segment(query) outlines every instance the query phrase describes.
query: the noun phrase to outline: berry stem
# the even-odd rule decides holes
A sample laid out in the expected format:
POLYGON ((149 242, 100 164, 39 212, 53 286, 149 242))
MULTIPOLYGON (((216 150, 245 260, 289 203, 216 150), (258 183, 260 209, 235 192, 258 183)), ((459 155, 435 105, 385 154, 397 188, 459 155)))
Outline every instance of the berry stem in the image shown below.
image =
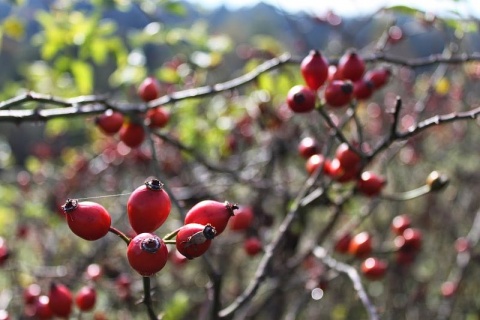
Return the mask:
POLYGON ((122 232, 114 227, 110 226, 109 231, 110 232, 116 235, 122 239, 127 245, 130 243, 131 239, 122 232))
POLYGON ((158 319, 153 309, 151 295, 151 288, 150 277, 143 277, 143 283, 144 295, 143 302, 147 308, 147 312, 149 316, 150 320, 158 320, 158 319))
POLYGON ((175 239, 172 239, 168 240, 163 240, 165 244, 176 244, 176 240, 175 239))
POLYGON ((164 236, 162 240, 163 240, 166 244, 168 240, 170 240, 174 239, 180 230, 180 228, 177 229, 173 231, 174 232, 168 233, 168 234, 164 236))
POLYGON ((421 187, 401 193, 385 194, 378 196, 381 198, 386 200, 397 201, 405 201, 414 199, 425 195, 432 191, 430 187, 431 186, 425 185, 421 186, 421 187))

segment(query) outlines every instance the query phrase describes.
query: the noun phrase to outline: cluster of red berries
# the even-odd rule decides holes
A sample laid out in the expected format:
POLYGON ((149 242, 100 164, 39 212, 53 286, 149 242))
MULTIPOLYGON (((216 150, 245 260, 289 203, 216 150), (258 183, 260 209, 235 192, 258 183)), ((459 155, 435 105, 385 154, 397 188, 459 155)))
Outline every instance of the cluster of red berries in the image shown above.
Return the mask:
POLYGON ((341 108, 349 104, 353 99, 362 100, 366 100, 370 98, 374 92, 382 87, 388 82, 391 72, 389 68, 385 67, 371 70, 365 73, 366 69, 365 61, 353 50, 348 51, 340 58, 337 66, 329 64, 326 58, 322 55, 320 51, 312 50, 309 55, 302 60, 300 68, 304 80, 307 85, 296 85, 289 90, 287 97, 287 104, 293 112, 300 113, 310 112, 315 108, 317 100, 319 94, 323 97, 325 102, 329 107, 336 108, 341 108), (326 84, 323 90, 319 91, 325 83, 326 84))
MULTIPOLYGON (((164 267, 168 258, 168 250, 165 241, 154 233, 168 218, 171 208, 171 201, 161 182, 156 179, 152 179, 132 192, 127 202, 127 210, 129 223, 136 234, 129 242, 127 250, 127 259, 132 268, 143 276, 152 276, 164 267)), ((189 259, 197 257, 206 252, 210 245, 213 238, 224 231, 237 206, 226 202, 224 203, 212 200, 204 200, 195 205, 187 212, 184 225, 173 233, 171 237, 176 237, 175 241, 178 252, 189 259)), ((111 217, 107 210, 100 204, 88 201, 80 202, 74 199, 68 199, 63 207, 69 227, 76 235, 86 240, 92 241, 100 239, 112 230, 111 223, 111 217)))
POLYGON ((92 310, 96 304, 97 294, 95 288, 91 285, 86 285, 80 288, 74 296, 70 289, 62 283, 52 282, 48 294, 42 294, 41 287, 34 282, 24 289, 23 294, 23 298, 25 305, 25 316, 31 318, 43 320, 50 319, 54 317, 64 318, 68 318, 72 313, 74 306, 76 306, 80 312, 87 312, 92 310))
MULTIPOLYGON (((388 265, 387 261, 371 256, 373 249, 373 236, 369 233, 365 231, 353 236, 349 233, 344 234, 336 240, 334 250, 340 253, 347 253, 357 258, 365 259, 362 263, 360 268, 363 275, 370 280, 376 280, 380 279, 385 275, 388 265)), ((407 265, 413 262, 422 245, 422 234, 420 230, 411 227, 411 221, 408 215, 399 215, 392 219, 391 229, 396 236, 393 240, 394 251, 396 256, 396 263, 403 265, 407 265)))
POLYGON ((386 183, 386 179, 370 171, 362 171, 362 160, 359 154, 352 150, 347 143, 342 143, 337 147, 334 158, 330 160, 324 157, 321 153, 320 147, 317 141, 311 137, 305 137, 299 142, 298 149, 300 156, 306 159, 305 167, 307 172, 311 175, 318 170, 322 170, 322 172, 337 182, 344 183, 351 181, 356 181, 356 190, 363 195, 370 197, 377 196, 382 190, 386 183))
POLYGON ((418 229, 411 227, 411 220, 409 216, 405 214, 403 214, 393 218, 391 225, 391 229, 396 236, 393 241, 395 251, 396 255, 396 259, 397 263, 403 265, 407 265, 411 264, 414 260, 422 245, 422 232, 418 229))
MULTIPOLYGON (((135 148, 141 145, 145 138, 145 131, 142 124, 132 121, 125 121, 125 117, 120 112, 109 109, 95 119, 96 124, 105 135, 115 135, 117 132, 121 141, 130 148, 135 148)), ((159 107, 148 109, 144 117, 145 124, 152 128, 162 128, 167 125, 170 118, 169 112, 165 108, 159 107)), ((152 77, 147 77, 140 85, 138 89, 138 94, 141 99, 146 102, 157 99, 160 95, 160 86, 157 80, 152 77)))

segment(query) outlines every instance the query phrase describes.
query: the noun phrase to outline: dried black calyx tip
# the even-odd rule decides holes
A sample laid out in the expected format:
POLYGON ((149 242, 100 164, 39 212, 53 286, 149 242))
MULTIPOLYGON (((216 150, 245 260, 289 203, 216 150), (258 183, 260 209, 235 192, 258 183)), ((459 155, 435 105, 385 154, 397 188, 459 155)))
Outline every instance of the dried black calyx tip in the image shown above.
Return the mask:
POLYGON ((444 174, 437 171, 433 171, 428 175, 426 184, 430 187, 431 192, 432 191, 438 191, 444 188, 448 185, 449 181, 449 178, 444 174))
POLYGON ((150 253, 154 253, 157 252, 161 245, 161 243, 158 237, 151 237, 143 240, 142 239, 141 246, 142 250, 146 251, 150 253))
POLYGON ((238 205, 236 204, 232 204, 227 201, 225 201, 225 206, 229 212, 231 216, 234 216, 235 215, 234 211, 239 209, 238 205))
POLYGON ((349 94, 353 92, 354 86, 353 88, 353 83, 350 81, 344 81, 346 82, 341 85, 341 89, 344 94, 349 94))
POLYGON ((300 104, 304 103, 306 101, 306 97, 305 96, 302 92, 297 92, 299 93, 295 93, 293 97, 294 102, 300 104))
POLYGON ((211 240, 215 237, 217 233, 215 228, 209 224, 207 224, 204 228, 203 233, 204 237, 209 240, 211 240))
POLYGON ((153 179, 146 181, 145 184, 149 190, 153 190, 155 191, 162 190, 164 185, 160 180, 156 179, 153 179))
POLYGON ((78 200, 76 199, 67 199, 65 203, 62 207, 63 211, 66 212, 70 212, 76 209, 78 205, 78 200))

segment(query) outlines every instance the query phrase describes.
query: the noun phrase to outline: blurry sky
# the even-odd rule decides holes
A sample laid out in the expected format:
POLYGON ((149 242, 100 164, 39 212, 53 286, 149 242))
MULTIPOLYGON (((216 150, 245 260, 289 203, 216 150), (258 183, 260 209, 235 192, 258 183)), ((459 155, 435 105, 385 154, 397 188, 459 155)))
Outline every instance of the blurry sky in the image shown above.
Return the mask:
MULTIPOLYGON (((350 16, 358 14, 368 14, 382 7, 396 5, 406 5, 437 14, 436 15, 450 11, 456 11, 466 18, 471 16, 480 17, 480 0, 383 0, 290 0, 264 0, 262 1, 282 8, 283 10, 293 12, 303 10, 320 15, 330 9, 339 15, 350 16)), ((229 8, 234 9, 244 6, 251 6, 257 4, 261 0, 187 0, 190 2, 199 4, 207 8, 212 8, 224 4, 229 8)))

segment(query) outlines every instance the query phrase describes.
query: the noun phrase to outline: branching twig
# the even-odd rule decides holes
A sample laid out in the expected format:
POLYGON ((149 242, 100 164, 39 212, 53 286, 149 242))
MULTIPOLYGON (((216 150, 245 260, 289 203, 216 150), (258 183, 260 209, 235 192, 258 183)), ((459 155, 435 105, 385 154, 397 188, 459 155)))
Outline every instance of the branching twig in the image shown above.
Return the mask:
POLYGON ((376 308, 372 303, 365 290, 362 284, 359 274, 355 268, 347 264, 338 261, 331 257, 323 247, 317 247, 313 252, 315 256, 331 268, 339 272, 347 275, 350 279, 357 294, 368 313, 371 320, 375 320, 379 319, 379 317, 376 308))

